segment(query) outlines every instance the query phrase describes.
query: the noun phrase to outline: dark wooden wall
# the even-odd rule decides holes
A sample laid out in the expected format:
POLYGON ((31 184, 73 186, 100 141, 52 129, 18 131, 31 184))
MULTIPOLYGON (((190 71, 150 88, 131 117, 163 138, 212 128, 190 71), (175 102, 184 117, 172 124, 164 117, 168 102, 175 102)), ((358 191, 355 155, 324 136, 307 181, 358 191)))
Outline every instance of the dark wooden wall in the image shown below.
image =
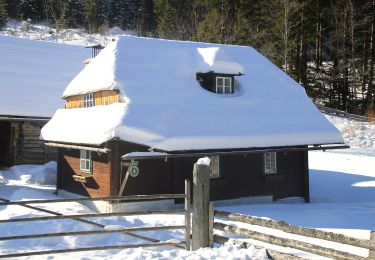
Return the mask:
MULTIPOLYGON (((148 194, 160 194, 173 193, 174 189, 173 178, 171 171, 171 160, 165 161, 161 159, 149 159, 140 161, 139 162, 139 175, 134 178, 129 176, 123 195, 148 194)), ((119 151, 120 157, 125 154, 136 151, 148 151, 148 147, 136 144, 121 141, 119 143, 120 147, 119 151)))
MULTIPOLYGON (((304 160, 308 152, 302 151, 300 152, 294 152, 278 153, 277 158, 277 164, 278 174, 266 176, 263 169, 263 154, 257 154, 225 156, 220 156, 220 178, 215 179, 211 179, 210 192, 210 200, 220 200, 250 196, 267 195, 272 195, 274 200, 282 198, 298 196, 308 199, 308 190, 306 190, 306 185, 308 189, 308 183, 306 184, 306 175, 308 180, 308 170, 304 160)), ((179 193, 183 192, 183 180, 186 178, 191 179, 192 175, 193 165, 199 158, 191 158, 187 159, 173 159, 173 170, 175 177, 174 183, 175 193, 179 193)))
MULTIPOLYGON (((303 197, 309 201, 307 151, 277 152, 277 163, 278 175, 265 175, 263 167, 263 154, 220 156, 220 178, 211 179, 211 200, 219 200, 237 198, 249 196, 272 195, 274 200, 289 197, 303 197)), ((113 141, 105 145, 112 150, 107 154, 93 153, 93 172, 92 183, 84 184, 74 181, 73 174, 80 175, 79 156, 79 150, 59 149, 58 188, 77 193, 94 197, 101 196, 112 196, 118 194, 126 169, 121 174, 120 167, 120 157, 127 153, 137 151, 141 152, 149 150, 145 146, 119 141, 113 141)), ((193 166, 198 158, 165 159, 157 159, 138 160, 139 172, 137 177, 129 177, 123 195, 177 193, 184 193, 184 179, 192 179, 193 166)))
MULTIPOLYGON (((56 160, 57 158, 56 150, 57 149, 45 146, 43 141, 39 139, 41 129, 46 122, 44 121, 32 121, 11 120, 7 121, 1 121, 0 124, 4 127, 8 128, 9 133, 5 136, 8 145, 0 146, 1 153, 6 153, 0 163, 1 163, 7 166, 21 164, 42 164, 51 160, 56 160)), ((2 132, 4 132, 4 128, 2 132)))

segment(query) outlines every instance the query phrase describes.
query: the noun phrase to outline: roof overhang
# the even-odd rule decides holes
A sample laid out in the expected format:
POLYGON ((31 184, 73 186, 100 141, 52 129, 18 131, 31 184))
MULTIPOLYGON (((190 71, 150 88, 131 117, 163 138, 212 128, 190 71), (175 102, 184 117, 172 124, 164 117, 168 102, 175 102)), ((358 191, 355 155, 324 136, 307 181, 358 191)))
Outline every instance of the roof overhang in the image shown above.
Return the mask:
POLYGON ((92 151, 100 153, 109 153, 111 150, 107 148, 98 147, 82 145, 78 144, 59 143, 52 142, 45 142, 45 145, 48 146, 60 148, 73 149, 79 150, 83 150, 92 151))
POLYGON ((344 144, 334 144, 332 145, 316 145, 300 147, 263 148, 255 149, 244 150, 222 151, 196 152, 178 153, 174 153, 152 152, 154 151, 146 152, 134 152, 123 155, 122 158, 123 161, 133 160, 150 159, 162 159, 166 160, 170 158, 183 158, 200 157, 211 156, 238 155, 242 155, 262 153, 271 152, 286 152, 301 151, 305 151, 324 150, 322 151, 337 149, 346 149, 351 147, 344 144))
POLYGON ((46 122, 50 120, 50 117, 44 117, 28 116, 24 116, 6 115, 0 115, 0 121, 37 121, 46 122))

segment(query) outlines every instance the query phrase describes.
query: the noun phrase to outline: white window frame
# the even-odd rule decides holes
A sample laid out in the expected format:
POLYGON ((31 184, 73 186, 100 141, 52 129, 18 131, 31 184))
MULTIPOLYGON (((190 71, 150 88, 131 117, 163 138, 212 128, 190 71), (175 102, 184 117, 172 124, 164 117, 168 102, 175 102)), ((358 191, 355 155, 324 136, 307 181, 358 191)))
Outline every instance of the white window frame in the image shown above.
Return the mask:
POLYGON ((210 178, 214 179, 215 178, 220 178, 220 157, 216 155, 215 156, 211 156, 210 169, 210 178))
POLYGON ((88 173, 92 173, 92 152, 87 150, 80 150, 80 171, 83 172, 88 173))
POLYGON ((86 93, 88 94, 83 94, 82 101, 83 107, 93 107, 95 105, 94 102, 94 94, 92 93, 86 93))
POLYGON ((232 89, 232 78, 230 77, 217 76, 216 79, 216 89, 215 87, 216 93, 223 94, 231 94, 233 92, 232 89), (219 91, 219 88, 222 88, 222 91, 219 91), (220 80, 222 83, 221 85, 219 82, 220 80), (230 80, 229 81, 229 82, 226 81, 230 80), (227 84, 228 82, 229 84, 229 85, 227 84))
POLYGON ((277 153, 275 152, 266 152, 268 153, 264 153, 264 173, 267 175, 277 174, 277 153))

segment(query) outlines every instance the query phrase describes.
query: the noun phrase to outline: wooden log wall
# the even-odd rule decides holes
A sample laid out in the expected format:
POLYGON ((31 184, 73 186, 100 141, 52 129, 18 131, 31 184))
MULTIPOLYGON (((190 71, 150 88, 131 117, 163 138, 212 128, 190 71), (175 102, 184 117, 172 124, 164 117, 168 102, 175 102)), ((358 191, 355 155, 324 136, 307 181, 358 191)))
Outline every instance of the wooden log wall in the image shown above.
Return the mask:
MULTIPOLYGON (((122 97, 118 92, 111 90, 106 90, 102 91, 99 91, 94 93, 94 102, 95 106, 107 105, 115 103, 123 103, 124 101, 122 97)), ((65 108, 69 109, 74 108, 79 108, 83 107, 83 103, 82 100, 83 99, 83 95, 76 95, 78 96, 73 96, 65 98, 66 102, 65 108)))
POLYGON ((56 148, 48 148, 45 146, 43 141, 39 139, 41 129, 46 122, 32 121, 16 121, 12 123, 11 128, 14 133, 12 142, 13 146, 13 164, 42 164, 48 161, 56 160, 56 148))

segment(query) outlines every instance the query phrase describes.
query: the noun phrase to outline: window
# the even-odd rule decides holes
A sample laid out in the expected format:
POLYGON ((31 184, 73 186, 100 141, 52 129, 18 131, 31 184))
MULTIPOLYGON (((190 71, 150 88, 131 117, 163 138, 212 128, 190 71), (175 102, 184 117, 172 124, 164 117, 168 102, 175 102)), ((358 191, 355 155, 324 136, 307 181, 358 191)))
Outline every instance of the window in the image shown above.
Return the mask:
POLYGON ((275 174, 277 173, 276 156, 276 152, 268 152, 264 154, 264 172, 266 175, 271 174, 275 174))
POLYGON ((91 151, 84 150, 80 150, 80 170, 83 172, 92 173, 92 160, 91 151))
POLYGON ((83 97, 83 107, 90 107, 94 106, 94 94, 92 93, 86 93, 88 94, 84 94, 83 97))
POLYGON ((216 93, 227 94, 233 93, 232 92, 232 78, 230 77, 216 77, 216 93))
POLYGON ((220 163, 219 156, 211 156, 210 169, 210 178, 219 178, 220 176, 220 163))

